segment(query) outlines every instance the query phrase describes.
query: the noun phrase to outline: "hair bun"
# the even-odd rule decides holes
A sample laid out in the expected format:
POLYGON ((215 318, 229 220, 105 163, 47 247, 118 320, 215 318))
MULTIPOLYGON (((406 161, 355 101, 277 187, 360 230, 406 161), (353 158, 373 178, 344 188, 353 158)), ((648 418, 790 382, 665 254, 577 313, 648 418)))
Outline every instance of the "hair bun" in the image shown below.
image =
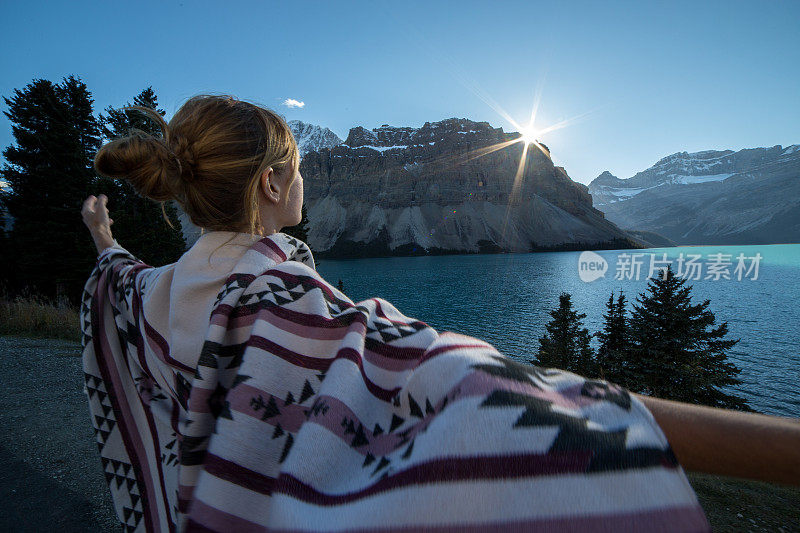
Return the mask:
POLYGON ((112 178, 128 180, 139 194, 157 201, 167 201, 178 197, 180 193, 179 183, 182 171, 182 165, 171 150, 167 147, 163 139, 140 132, 134 132, 129 136, 114 140, 102 147, 98 152, 94 161, 94 168, 98 174, 112 178))

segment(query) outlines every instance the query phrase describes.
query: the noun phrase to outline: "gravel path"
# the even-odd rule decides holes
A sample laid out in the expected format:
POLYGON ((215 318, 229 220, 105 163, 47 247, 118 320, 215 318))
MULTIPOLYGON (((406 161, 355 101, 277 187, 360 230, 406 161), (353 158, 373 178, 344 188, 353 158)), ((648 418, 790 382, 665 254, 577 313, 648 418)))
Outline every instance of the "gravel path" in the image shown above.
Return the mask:
POLYGON ((89 416, 88 401, 82 391, 83 383, 79 343, 48 339, 31 339, 16 337, 0 337, 0 374, 6 376, 6 386, 0 387, 0 449, 3 459, 0 463, 0 498, 3 502, 0 518, 0 531, 104 532, 122 530, 115 517, 109 491, 105 482, 89 416))

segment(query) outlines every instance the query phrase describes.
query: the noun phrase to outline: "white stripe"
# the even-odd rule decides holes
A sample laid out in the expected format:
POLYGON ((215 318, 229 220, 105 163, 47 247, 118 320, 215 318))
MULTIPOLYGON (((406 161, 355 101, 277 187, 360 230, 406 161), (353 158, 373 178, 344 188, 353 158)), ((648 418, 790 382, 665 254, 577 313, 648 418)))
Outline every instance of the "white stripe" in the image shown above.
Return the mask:
POLYGON ((333 530, 357 527, 371 528, 384 527, 388 524, 396 527, 431 525, 486 524, 501 521, 512 521, 537 518, 592 516, 697 505, 697 501, 680 472, 654 468, 647 471, 547 477, 528 479, 449 483, 436 483, 383 493, 345 505, 324 507, 302 502, 281 494, 274 494, 270 515, 270 528, 333 530))

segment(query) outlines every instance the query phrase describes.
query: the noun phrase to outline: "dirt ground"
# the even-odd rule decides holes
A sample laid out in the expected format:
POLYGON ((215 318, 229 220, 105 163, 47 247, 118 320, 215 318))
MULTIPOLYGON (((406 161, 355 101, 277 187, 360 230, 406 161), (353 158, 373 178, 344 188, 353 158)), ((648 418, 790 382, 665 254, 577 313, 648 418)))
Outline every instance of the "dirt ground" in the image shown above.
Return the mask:
MULTIPOLYGON (((67 341, 0 336, 0 375, 5 376, 6 385, 0 388, 0 451, 5 459, 0 462, 0 501, 4 502, 0 515, 0 531, 57 531, 61 533, 119 531, 121 527, 114 514, 109 492, 105 483, 89 417, 87 400, 82 391, 83 383, 79 344, 67 341)), ((800 531, 800 489, 696 474, 690 474, 690 479, 715 531, 800 531)))
POLYGON ((5 376, 6 385, 0 388, 0 451, 4 460, 0 461, 0 498, 4 503, 0 512, 0 531, 104 532, 122 530, 114 514, 110 494, 105 482, 89 416, 88 401, 82 390, 83 382, 79 343, 47 339, 28 339, 16 337, 0 337, 0 375, 5 376))

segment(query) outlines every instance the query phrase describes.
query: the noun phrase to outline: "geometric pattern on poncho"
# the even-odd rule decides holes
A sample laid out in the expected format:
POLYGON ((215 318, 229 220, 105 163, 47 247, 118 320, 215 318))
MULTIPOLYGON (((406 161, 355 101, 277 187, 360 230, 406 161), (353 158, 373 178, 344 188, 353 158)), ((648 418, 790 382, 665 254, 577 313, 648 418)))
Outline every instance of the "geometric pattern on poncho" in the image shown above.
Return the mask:
POLYGON ((439 527, 483 529, 579 529, 708 530, 708 524, 671 448, 644 406, 620 386, 556 370, 521 364, 502 355, 485 341, 451 332, 438 332, 423 322, 403 315, 388 302, 377 298, 355 303, 314 273, 312 256, 303 242, 277 233, 254 244, 220 289, 196 369, 180 369, 170 362, 167 342, 148 327, 141 312, 149 267, 119 248, 102 253, 87 284, 81 308, 85 387, 103 468, 118 516, 127 531, 191 529, 209 531, 371 529, 393 527, 402 530, 439 527))

